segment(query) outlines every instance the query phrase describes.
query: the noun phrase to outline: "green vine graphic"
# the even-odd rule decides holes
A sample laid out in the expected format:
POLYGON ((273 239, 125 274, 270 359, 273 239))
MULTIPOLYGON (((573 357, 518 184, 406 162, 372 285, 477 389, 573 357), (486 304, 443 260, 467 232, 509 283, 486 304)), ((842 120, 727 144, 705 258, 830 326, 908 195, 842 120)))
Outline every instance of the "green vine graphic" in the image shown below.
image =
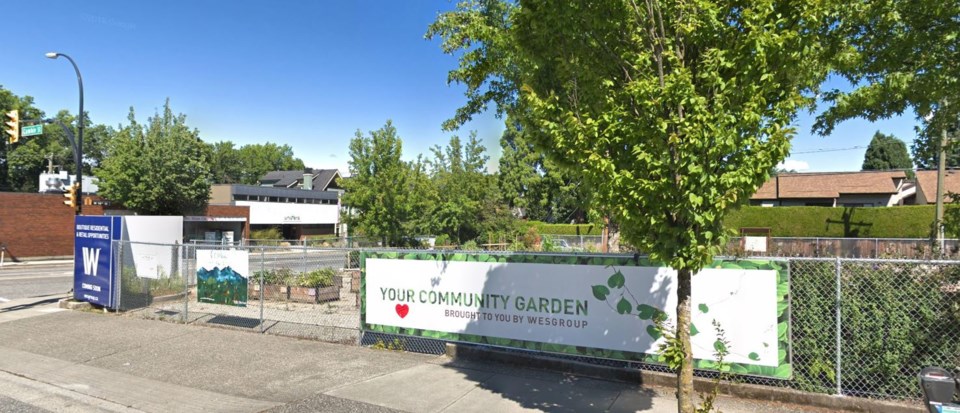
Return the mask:
MULTIPOLYGON (((668 322, 670 317, 664 310, 639 301, 626 284, 626 278, 621 270, 608 265, 614 272, 607 278, 606 283, 591 286, 592 296, 603 302, 615 312, 622 315, 634 315, 641 320, 651 322, 644 330, 655 342, 664 339, 668 341, 658 345, 659 353, 655 357, 657 362, 666 364, 672 368, 676 368, 682 360, 677 359, 677 354, 683 354, 669 342, 675 338, 673 328, 668 322)), ((778 334, 780 345, 777 368, 741 363, 728 363, 721 367, 740 374, 761 375, 782 378, 790 378, 792 371, 788 357, 788 309, 787 296, 789 292, 789 285, 782 278, 780 269, 775 267, 769 269, 777 269, 778 319, 778 334)), ((723 269, 766 269, 774 263, 762 261, 719 261, 714 264, 714 268, 723 269)), ((722 366, 717 361, 697 359, 694 366, 699 369, 717 370, 722 366)), ((715 353, 731 354, 727 342, 717 339, 713 345, 715 353)), ((698 303, 696 307, 701 314, 707 314, 711 311, 708 303, 698 303)), ((759 362, 761 357, 757 351, 741 355, 752 361, 759 362)), ((694 322, 690 323, 690 335, 693 337, 701 333, 694 322)), ((770 343, 762 342, 763 347, 768 348, 770 343)))

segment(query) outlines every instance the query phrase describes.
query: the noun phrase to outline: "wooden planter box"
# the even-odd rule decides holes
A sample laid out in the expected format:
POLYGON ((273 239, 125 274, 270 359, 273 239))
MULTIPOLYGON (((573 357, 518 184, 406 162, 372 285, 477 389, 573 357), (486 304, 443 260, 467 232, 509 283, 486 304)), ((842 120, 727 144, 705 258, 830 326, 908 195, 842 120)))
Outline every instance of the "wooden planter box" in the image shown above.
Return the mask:
POLYGON ((290 301, 309 303, 318 303, 339 300, 340 287, 336 286, 322 287, 298 287, 290 287, 290 301))
MULTIPOLYGON (((286 301, 290 299, 290 287, 283 285, 264 285, 264 299, 267 300, 286 301)), ((248 286, 248 301, 260 298, 260 284, 253 284, 248 286)))

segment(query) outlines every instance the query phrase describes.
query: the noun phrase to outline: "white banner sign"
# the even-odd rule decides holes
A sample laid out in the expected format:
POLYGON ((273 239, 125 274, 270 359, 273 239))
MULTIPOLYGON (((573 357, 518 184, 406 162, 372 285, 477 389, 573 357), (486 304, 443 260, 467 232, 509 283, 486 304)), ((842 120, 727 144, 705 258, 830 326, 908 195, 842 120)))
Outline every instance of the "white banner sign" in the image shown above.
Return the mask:
MULTIPOLYGON (((669 317, 668 323, 675 325, 677 275, 673 269, 657 267, 488 262, 366 258, 365 320, 367 324, 502 338, 648 354, 656 353, 658 344, 663 340, 653 326, 653 317, 669 317)), ((692 341, 694 358, 713 361, 717 336, 712 321, 719 321, 729 343, 726 361, 773 368, 782 365, 785 358, 778 340, 778 301, 778 279, 776 270, 710 268, 693 276, 693 326, 692 341)))

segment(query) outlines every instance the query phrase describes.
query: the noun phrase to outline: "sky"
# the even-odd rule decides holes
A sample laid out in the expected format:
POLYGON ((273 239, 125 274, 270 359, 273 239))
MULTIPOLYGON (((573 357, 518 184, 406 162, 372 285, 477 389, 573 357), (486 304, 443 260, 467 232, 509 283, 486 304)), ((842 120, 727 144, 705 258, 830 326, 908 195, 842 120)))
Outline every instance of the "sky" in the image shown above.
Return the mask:
MULTIPOLYGON (((448 0, 357 1, 117 1, 113 0, 59 1, 39 0, 5 19, 0 85, 18 95, 34 96, 36 106, 51 115, 62 109, 78 112, 77 80, 68 61, 45 59, 44 52, 56 51, 74 58, 83 76, 85 108, 93 122, 115 126, 127 123, 129 108, 133 107, 141 123, 170 100, 173 111, 187 115, 187 122, 206 142, 233 141, 237 146, 270 142, 289 145, 308 167, 347 170, 349 142, 358 129, 366 134, 392 120, 403 142, 404 159, 413 159, 435 145, 444 146, 455 133, 463 138, 475 130, 491 157, 487 168, 495 171, 503 122, 489 110, 453 133, 443 131, 440 124, 465 102, 463 86, 447 84, 447 72, 457 66, 456 58, 442 53, 437 39, 427 41, 423 34, 439 13, 455 7, 448 0)), ((811 135, 812 115, 802 113, 797 121, 798 132, 785 168, 808 172, 860 170, 865 150, 876 130, 895 135, 910 145, 915 135, 913 114, 873 123, 857 120, 841 123, 830 136, 811 135)), ((826 86, 847 87, 836 79, 826 86)))

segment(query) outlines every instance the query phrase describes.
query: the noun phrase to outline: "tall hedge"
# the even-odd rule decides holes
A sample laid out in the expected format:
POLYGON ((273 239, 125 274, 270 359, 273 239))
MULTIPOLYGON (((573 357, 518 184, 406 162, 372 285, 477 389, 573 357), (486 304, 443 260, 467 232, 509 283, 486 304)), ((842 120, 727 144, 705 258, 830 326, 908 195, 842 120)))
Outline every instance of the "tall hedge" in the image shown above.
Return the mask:
POLYGON ((934 215, 934 206, 924 206, 870 207, 761 207, 747 206, 730 212, 725 221, 725 227, 737 231, 745 227, 762 227, 771 229, 771 237, 842 237, 865 238, 925 238, 930 236, 934 215))

